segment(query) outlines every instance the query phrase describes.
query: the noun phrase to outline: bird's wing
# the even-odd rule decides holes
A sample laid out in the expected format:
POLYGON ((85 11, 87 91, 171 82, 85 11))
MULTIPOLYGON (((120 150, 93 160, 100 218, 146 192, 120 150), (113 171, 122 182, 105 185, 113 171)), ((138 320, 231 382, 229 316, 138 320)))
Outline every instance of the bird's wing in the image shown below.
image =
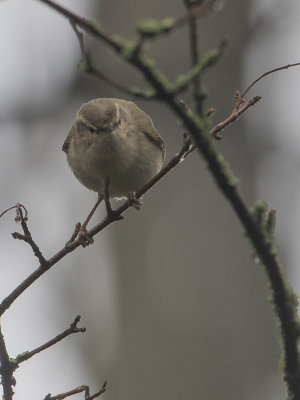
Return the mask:
POLYGON ((128 109, 130 113, 130 117, 134 119, 134 124, 138 129, 140 131, 144 133, 151 142, 158 146, 161 150, 163 155, 163 160, 165 156, 165 148, 164 143, 161 137, 157 131, 154 126, 151 118, 134 103, 130 101, 120 100, 120 105, 124 104, 125 110, 128 109))

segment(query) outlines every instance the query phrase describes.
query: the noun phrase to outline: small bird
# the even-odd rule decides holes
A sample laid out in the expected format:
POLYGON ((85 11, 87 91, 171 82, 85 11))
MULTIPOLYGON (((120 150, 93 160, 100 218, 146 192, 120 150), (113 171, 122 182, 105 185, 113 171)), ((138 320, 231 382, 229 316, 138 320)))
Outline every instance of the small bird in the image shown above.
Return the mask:
MULTIPOLYGON (((124 198, 134 199, 134 193, 150 180, 161 168, 165 157, 165 148, 163 140, 154 127, 151 118, 133 102, 114 98, 98 98, 83 104, 77 112, 76 119, 61 149, 67 154, 68 162, 76 178, 89 189, 98 193, 98 201, 94 208, 104 199, 108 214, 114 213, 109 203, 110 198, 124 198)), ((138 203, 133 200, 133 204, 138 207, 138 203)))

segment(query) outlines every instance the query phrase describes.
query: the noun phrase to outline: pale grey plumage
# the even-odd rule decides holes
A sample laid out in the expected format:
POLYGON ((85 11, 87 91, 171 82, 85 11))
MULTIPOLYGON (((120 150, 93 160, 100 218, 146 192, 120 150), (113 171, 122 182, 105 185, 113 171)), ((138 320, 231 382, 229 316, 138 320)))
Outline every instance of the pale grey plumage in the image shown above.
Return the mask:
POLYGON ((107 98, 99 98, 82 105, 77 114, 75 122, 63 145, 63 150, 67 155, 68 162, 74 174, 79 181, 88 188, 100 194, 104 194, 106 181, 109 181, 109 197, 123 197, 138 190, 160 170, 165 156, 164 143, 154 127, 151 118, 132 102, 119 99, 107 98))

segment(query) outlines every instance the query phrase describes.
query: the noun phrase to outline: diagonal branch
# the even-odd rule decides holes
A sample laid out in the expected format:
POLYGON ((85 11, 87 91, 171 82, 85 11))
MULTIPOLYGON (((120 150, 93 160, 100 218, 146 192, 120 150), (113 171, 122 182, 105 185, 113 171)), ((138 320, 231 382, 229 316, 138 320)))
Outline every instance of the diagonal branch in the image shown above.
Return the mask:
POLYGON ((242 100, 240 95, 238 91, 236 93, 236 99, 234 107, 232 113, 223 121, 214 126, 209 132, 216 140, 221 140, 222 138, 221 133, 224 129, 226 127, 236 120, 250 107, 251 107, 257 103, 261 98, 260 96, 256 96, 245 102, 242 100))
MULTIPOLYGON (((40 277, 69 253, 82 245, 82 241, 78 239, 69 243, 51 258, 47 260, 46 265, 42 264, 34 271, 20 284, 5 298, 3 300, 0 305, 0 316, 4 314, 5 312, 18 297, 40 277)), ((161 171, 156 175, 136 193, 136 197, 139 198, 148 191, 161 179, 167 174, 176 166, 181 163, 190 152, 191 145, 186 135, 185 136, 183 146, 179 153, 174 156, 161 170, 161 171)), ((116 220, 110 216, 106 216, 102 222, 87 232, 87 235, 91 238, 116 220)), ((124 213, 127 209, 131 207, 130 201, 126 201, 114 212, 120 215, 124 213)))
POLYGON ((73 333, 81 333, 86 331, 86 328, 82 327, 82 328, 77 327, 78 322, 79 322, 81 317, 78 314, 77 316, 74 320, 70 325, 70 327, 60 334, 59 334, 55 337, 44 344, 31 351, 27 351, 23 353, 18 355, 15 359, 15 363, 18 365, 23 362, 26 361, 35 355, 49 348, 73 333))
POLYGON ((284 364, 284 377, 290 398, 295 400, 300 398, 300 366, 298 348, 298 331, 297 298, 284 276, 282 270, 282 265, 278 253, 278 251, 269 235, 259 227, 238 191, 237 186, 237 180, 231 171, 228 165, 223 158, 216 150, 213 145, 211 140, 203 129, 203 121, 199 120, 191 111, 186 112, 174 99, 170 99, 170 105, 176 114, 184 123, 186 127, 193 137, 200 154, 204 157, 217 185, 229 202, 246 231, 248 236, 257 252, 258 256, 265 267, 266 272, 270 282, 272 299, 280 323, 281 335, 283 340, 284 364))
MULTIPOLYGON (((4 314, 5 312, 17 298, 41 276, 48 270, 69 253, 79 247, 82 243, 79 239, 75 240, 76 237, 80 228, 80 224, 76 224, 75 230, 67 245, 51 258, 52 259, 47 260, 46 266, 41 265, 4 299, 0 305, 0 316, 4 314)), ((182 148, 161 170, 158 174, 153 177, 143 188, 136 193, 136 197, 139 198, 152 188, 153 186, 173 169, 195 150, 196 146, 191 144, 186 134, 185 134, 182 148)), ((89 231, 86 234, 91 238, 104 229, 109 225, 115 221, 108 216, 106 216, 101 222, 89 231)), ((228 117, 209 131, 210 135, 217 134, 222 126, 222 130, 232 122, 232 118, 228 117)), ((129 201, 125 201, 115 212, 121 216, 131 205, 129 201)), ((185 114, 190 114, 191 111, 182 100, 178 105, 179 109, 185 114)), ((246 111, 248 107, 245 103, 242 109, 236 111, 239 116, 246 111)), ((235 178, 230 177, 233 182, 235 178)))

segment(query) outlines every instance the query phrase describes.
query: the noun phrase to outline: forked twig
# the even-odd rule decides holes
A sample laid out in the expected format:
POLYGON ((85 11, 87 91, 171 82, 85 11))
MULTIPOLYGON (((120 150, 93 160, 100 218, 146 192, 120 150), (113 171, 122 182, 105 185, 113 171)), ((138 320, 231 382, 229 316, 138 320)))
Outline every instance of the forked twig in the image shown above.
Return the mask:
POLYGON ((234 107, 232 113, 223 121, 214 126, 209 132, 216 140, 220 140, 222 139, 221 132, 229 125, 236 120, 250 107, 251 107, 257 103, 261 98, 260 96, 256 96, 245 102, 242 99, 238 91, 236 93, 236 98, 234 107))
POLYGON ((20 210, 24 209, 25 215, 23 219, 26 221, 28 220, 28 212, 25 206, 20 203, 18 203, 15 205, 10 207, 5 210, 0 214, 0 218, 4 215, 9 211, 15 209, 16 209, 16 215, 15 220, 16 222, 20 222, 21 221, 20 210))
POLYGON ((23 230, 24 234, 21 234, 17 232, 12 233, 13 238, 16 239, 22 240, 29 244, 31 247, 35 256, 37 257, 40 263, 43 268, 47 269, 48 265, 47 261, 44 257, 38 246, 33 239, 28 227, 27 223, 28 217, 28 213, 25 207, 19 203, 17 203, 17 205, 11 207, 7 210, 5 212, 11 209, 16 208, 17 212, 17 217, 14 219, 18 222, 20 222, 23 230), (21 210, 25 210, 25 216, 23 216, 23 211, 21 210))

